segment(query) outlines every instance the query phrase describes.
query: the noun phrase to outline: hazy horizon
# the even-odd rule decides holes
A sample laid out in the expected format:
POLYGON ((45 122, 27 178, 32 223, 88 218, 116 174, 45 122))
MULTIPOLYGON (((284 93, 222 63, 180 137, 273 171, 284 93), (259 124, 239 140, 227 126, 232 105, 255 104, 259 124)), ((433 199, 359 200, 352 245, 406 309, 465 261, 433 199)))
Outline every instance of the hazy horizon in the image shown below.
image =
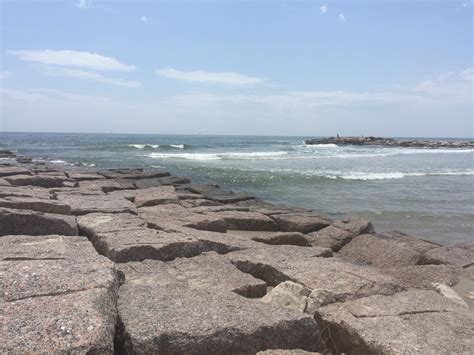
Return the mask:
MULTIPOLYGON (((254 134, 193 134, 171 133, 147 133, 125 132, 77 132, 55 131, 0 131, 0 133, 27 134, 66 134, 89 135, 124 135, 157 136, 186 136, 221 137, 225 136, 234 137, 277 137, 306 138, 311 137, 316 138, 335 137, 338 133, 331 135, 276 135, 254 134)), ((463 140, 461 139, 469 140, 473 138, 472 136, 458 137, 438 136, 440 137, 430 136, 383 136, 384 138, 417 139, 450 139, 463 140)), ((370 135, 362 135, 367 137, 370 135)))
POLYGON ((1 1, 1 62, 0 131, 97 133, 237 135, 294 136, 364 135, 368 136, 473 138, 474 134, 473 63, 473 1, 324 1, 252 1, 119 2, 86 0, 56 1, 1 1))

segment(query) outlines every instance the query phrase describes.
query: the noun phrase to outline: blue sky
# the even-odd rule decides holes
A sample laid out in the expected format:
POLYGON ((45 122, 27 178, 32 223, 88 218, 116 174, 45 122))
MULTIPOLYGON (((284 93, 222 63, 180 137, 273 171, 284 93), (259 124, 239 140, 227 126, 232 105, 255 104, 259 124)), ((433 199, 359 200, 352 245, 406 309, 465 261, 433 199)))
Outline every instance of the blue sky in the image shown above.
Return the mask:
POLYGON ((75 0, 69 1, 1 1, 1 111, 0 130, 15 131, 219 134, 319 135, 354 134, 400 136, 473 136, 473 1, 370 1, 113 1, 75 0))

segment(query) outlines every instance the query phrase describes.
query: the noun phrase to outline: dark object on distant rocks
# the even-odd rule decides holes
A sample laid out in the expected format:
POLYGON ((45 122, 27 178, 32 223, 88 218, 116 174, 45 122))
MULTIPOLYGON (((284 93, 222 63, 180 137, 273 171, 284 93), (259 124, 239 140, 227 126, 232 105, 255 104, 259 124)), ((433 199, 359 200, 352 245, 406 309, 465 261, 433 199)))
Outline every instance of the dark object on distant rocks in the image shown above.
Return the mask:
POLYGON ((353 136, 341 137, 335 137, 312 139, 306 140, 304 144, 311 145, 327 144, 346 145, 382 146, 403 147, 432 148, 474 148, 474 141, 444 141, 422 140, 405 140, 370 136, 368 137, 351 137, 353 136))

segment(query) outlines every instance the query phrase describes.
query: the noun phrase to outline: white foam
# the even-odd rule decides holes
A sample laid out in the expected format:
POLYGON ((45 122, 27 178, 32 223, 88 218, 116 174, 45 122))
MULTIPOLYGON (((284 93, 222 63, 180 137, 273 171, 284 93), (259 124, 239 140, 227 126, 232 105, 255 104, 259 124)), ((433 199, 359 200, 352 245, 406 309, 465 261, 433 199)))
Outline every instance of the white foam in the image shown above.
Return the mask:
POLYGON ((451 176, 474 175, 474 171, 446 171, 442 172, 398 172, 376 173, 368 173, 360 172, 348 173, 337 175, 326 175, 326 177, 333 178, 339 178, 347 180, 376 180, 395 179, 399 179, 407 177, 434 176, 451 176))
POLYGON ((219 160, 264 160, 281 159, 281 157, 287 155, 289 152, 281 151, 276 151, 274 152, 237 152, 215 153, 152 153, 146 156, 158 159, 181 159, 202 161, 219 160))
POLYGON ((146 147, 150 147, 154 149, 158 148, 159 146, 160 145, 152 144, 130 144, 127 146, 132 147, 138 149, 145 149, 146 147))
POLYGON ((63 160, 53 160, 49 162, 52 162, 50 163, 59 164, 67 164, 67 162, 63 160))
POLYGON ((179 149, 184 149, 185 145, 184 147, 184 144, 170 144, 170 148, 171 147, 179 149))

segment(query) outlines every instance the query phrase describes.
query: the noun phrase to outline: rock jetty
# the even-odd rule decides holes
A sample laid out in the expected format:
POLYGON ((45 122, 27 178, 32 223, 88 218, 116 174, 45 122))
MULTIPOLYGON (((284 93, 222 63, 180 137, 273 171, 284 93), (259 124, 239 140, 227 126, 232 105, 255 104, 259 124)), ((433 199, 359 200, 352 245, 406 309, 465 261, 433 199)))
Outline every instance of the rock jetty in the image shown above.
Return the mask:
POLYGON ((363 136, 352 136, 340 137, 334 137, 311 139, 305 140, 305 144, 309 145, 332 144, 342 146, 346 145, 369 146, 405 147, 422 148, 474 148, 474 141, 457 141, 423 140, 396 139, 370 136, 365 137, 363 136))
POLYGON ((474 295, 474 244, 440 245, 398 232, 377 233, 369 221, 351 215, 337 221, 307 209, 274 205, 247 194, 222 190, 218 186, 193 184, 189 179, 172 176, 166 172, 137 169, 118 169, 102 171, 66 170, 27 162, 21 165, 0 164, 0 353, 141 354, 305 354, 313 353, 384 354, 418 353, 423 354, 471 353, 474 348, 474 315, 471 308, 474 295))

